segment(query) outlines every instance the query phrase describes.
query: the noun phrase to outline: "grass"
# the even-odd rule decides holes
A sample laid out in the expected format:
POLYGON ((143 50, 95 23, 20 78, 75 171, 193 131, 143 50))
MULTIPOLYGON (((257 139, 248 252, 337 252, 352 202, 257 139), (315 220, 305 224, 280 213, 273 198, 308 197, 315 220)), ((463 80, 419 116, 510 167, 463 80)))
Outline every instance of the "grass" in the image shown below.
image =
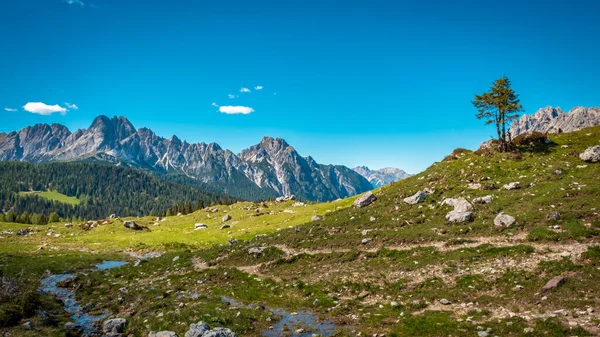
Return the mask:
POLYGON ((23 191, 18 193, 19 195, 23 196, 34 195, 50 200, 72 205, 78 205, 82 201, 75 197, 65 195, 56 191, 23 191))
MULTIPOLYGON (((553 144, 521 145, 521 154, 478 154, 462 149, 422 173, 373 191, 379 200, 361 209, 351 208, 354 197, 335 202, 294 207, 295 201, 265 204, 240 203, 158 221, 152 217, 99 220, 100 226, 90 231, 57 223, 41 226, 1 223, 0 230, 0 269, 8 276, 27 275, 37 279, 46 272, 78 272, 78 277, 73 283, 80 304, 91 303, 90 312, 106 312, 129 319, 128 335, 146 336, 150 330, 172 330, 183 336, 189 323, 205 320, 213 326, 231 327, 240 336, 258 336, 278 318, 264 307, 282 308, 288 311, 308 310, 341 326, 351 326, 350 330, 340 328, 335 336, 384 334, 391 336, 477 336, 478 328, 490 331, 490 336, 582 336, 599 334, 597 314, 588 314, 588 309, 600 310, 600 269, 599 231, 600 164, 583 163, 576 155, 589 146, 600 143, 600 127, 550 136, 553 144), (450 225, 444 218, 451 208, 440 204, 447 197, 463 197, 468 200, 489 194, 495 198, 489 205, 474 205, 474 222, 450 225), (90 267, 104 259, 134 261, 126 252, 161 251, 163 256, 107 271, 93 271, 90 267), (435 190, 421 204, 407 205, 402 199, 426 187, 435 190), (516 217, 516 223, 508 228, 493 226, 493 220, 500 211, 516 217), (557 274, 566 277, 566 282, 555 290, 540 291, 546 282, 557 274), (123 227, 123 220, 133 220, 148 230, 133 231, 123 227), (500 187, 512 181, 522 182, 519 190, 505 190, 500 187), (220 296, 233 298, 245 306, 224 304, 220 296), (23 228, 29 229, 30 235, 1 234, 23 228), (221 229, 225 215, 231 215, 230 228, 221 229), (250 255, 249 248, 264 247, 263 254, 250 255), (549 212, 561 212, 560 219, 546 220, 549 212), (472 190, 466 185, 480 182, 486 189, 472 190), (568 310, 569 317, 552 314, 557 310, 568 310), (194 230, 195 223, 205 223, 208 229, 194 230), (451 305, 440 305, 440 299, 450 300, 451 305), (319 215, 321 220, 311 222, 312 215, 319 215)), ((39 328, 42 335, 60 335, 60 326, 39 328)), ((13 327, 13 335, 33 335, 19 327, 13 327)), ((62 323, 69 317, 57 311, 62 323)))

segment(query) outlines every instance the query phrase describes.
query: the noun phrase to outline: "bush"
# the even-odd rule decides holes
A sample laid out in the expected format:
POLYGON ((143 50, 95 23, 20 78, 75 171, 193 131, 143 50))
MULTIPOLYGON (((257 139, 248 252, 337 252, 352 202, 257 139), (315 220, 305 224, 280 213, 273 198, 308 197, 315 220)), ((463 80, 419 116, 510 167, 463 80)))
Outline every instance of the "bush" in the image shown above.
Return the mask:
POLYGON ((529 146, 544 145, 548 144, 548 138, 546 133, 537 132, 536 130, 531 132, 527 132, 519 135, 512 140, 512 143, 517 146, 529 146))
POLYGON ((457 159, 461 157, 460 155, 463 154, 473 153, 470 150, 462 148, 457 148, 449 155, 444 158, 443 161, 451 161, 457 159))

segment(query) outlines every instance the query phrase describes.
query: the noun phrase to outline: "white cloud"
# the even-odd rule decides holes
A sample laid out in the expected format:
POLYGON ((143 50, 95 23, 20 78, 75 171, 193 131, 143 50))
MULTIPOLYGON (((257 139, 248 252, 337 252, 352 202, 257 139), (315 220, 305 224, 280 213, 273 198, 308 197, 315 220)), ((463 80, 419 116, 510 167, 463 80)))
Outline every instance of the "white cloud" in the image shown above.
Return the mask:
POLYGON ((76 104, 72 104, 68 102, 65 102, 65 104, 68 110, 69 109, 78 110, 79 108, 76 104))
POLYGON ((231 100, 232 99, 239 97, 238 95, 230 94, 228 94, 228 96, 231 100))
POLYGON ((72 5, 81 5, 79 6, 83 7, 85 6, 83 2, 80 0, 65 0, 67 4, 72 5))
POLYGON ((251 92, 251 90, 245 87, 242 87, 240 90, 240 92, 245 93, 251 92))
POLYGON ((218 109, 221 113, 230 114, 249 114, 255 111, 254 110, 254 109, 250 107, 240 106, 222 106, 218 109))
POLYGON ((29 102, 23 106, 24 110, 29 112, 38 114, 43 115, 50 115, 54 113, 58 112, 64 115, 67 111, 67 109, 62 107, 57 104, 53 105, 48 105, 44 103, 40 102, 29 102))
POLYGON ((219 106, 216 102, 212 102, 211 106, 215 107, 219 107, 219 106))
POLYGON ((261 90, 265 87, 259 85, 257 86, 255 86, 254 89, 257 90, 261 90))
POLYGON ((10 108, 4 108, 5 111, 10 112, 16 112, 17 110, 18 109, 10 108))

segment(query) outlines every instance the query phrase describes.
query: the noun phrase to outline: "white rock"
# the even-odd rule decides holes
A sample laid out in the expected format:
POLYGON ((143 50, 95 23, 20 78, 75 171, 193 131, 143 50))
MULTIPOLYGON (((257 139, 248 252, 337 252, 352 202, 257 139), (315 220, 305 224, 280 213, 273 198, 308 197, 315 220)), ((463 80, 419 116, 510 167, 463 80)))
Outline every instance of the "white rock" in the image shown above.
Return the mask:
POLYGON ((516 219, 512 216, 507 214, 501 213, 499 214, 498 214, 494 220, 494 225, 499 226, 508 227, 515 223, 516 219))

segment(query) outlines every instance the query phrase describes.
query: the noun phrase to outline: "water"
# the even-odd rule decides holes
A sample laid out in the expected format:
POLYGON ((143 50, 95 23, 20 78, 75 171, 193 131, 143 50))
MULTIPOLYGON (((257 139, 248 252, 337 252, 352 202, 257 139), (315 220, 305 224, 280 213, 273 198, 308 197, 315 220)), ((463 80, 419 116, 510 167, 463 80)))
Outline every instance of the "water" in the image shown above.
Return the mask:
MULTIPOLYGON (((94 323, 104 319, 110 315, 107 312, 99 315, 92 315, 83 313, 83 309, 80 304, 76 301, 74 292, 66 288, 57 287, 57 284, 73 278, 75 274, 66 273, 64 274, 56 274, 48 276, 42 280, 41 292, 54 294, 59 299, 63 302, 65 311, 72 314, 71 318, 75 320, 75 323, 83 328, 84 334, 93 334, 96 330, 94 323)), ((124 265, 128 262, 120 261, 104 261, 101 263, 96 265, 97 270, 106 270, 124 265)))
MULTIPOLYGON (((331 322, 327 321, 322 322, 318 321, 318 317, 310 311, 304 310, 299 311, 293 314, 278 308, 266 308, 275 315, 282 317, 277 323, 273 325, 273 329, 268 329, 262 332, 262 336, 269 337, 278 337, 283 335, 293 337, 310 337, 314 334, 319 334, 325 337, 333 335, 339 326, 331 322), (295 330, 297 327, 301 327, 307 331, 300 333, 296 333, 295 330), (288 335, 290 331, 292 334, 288 335)), ((253 308, 257 306, 251 304, 246 306, 235 300, 227 297, 221 297, 222 302, 227 302, 235 306, 240 307, 253 308)))
POLYGON ((106 270, 122 266, 126 264, 127 264, 127 262, 121 261, 104 261, 101 263, 96 265, 96 268, 100 270, 106 270))

